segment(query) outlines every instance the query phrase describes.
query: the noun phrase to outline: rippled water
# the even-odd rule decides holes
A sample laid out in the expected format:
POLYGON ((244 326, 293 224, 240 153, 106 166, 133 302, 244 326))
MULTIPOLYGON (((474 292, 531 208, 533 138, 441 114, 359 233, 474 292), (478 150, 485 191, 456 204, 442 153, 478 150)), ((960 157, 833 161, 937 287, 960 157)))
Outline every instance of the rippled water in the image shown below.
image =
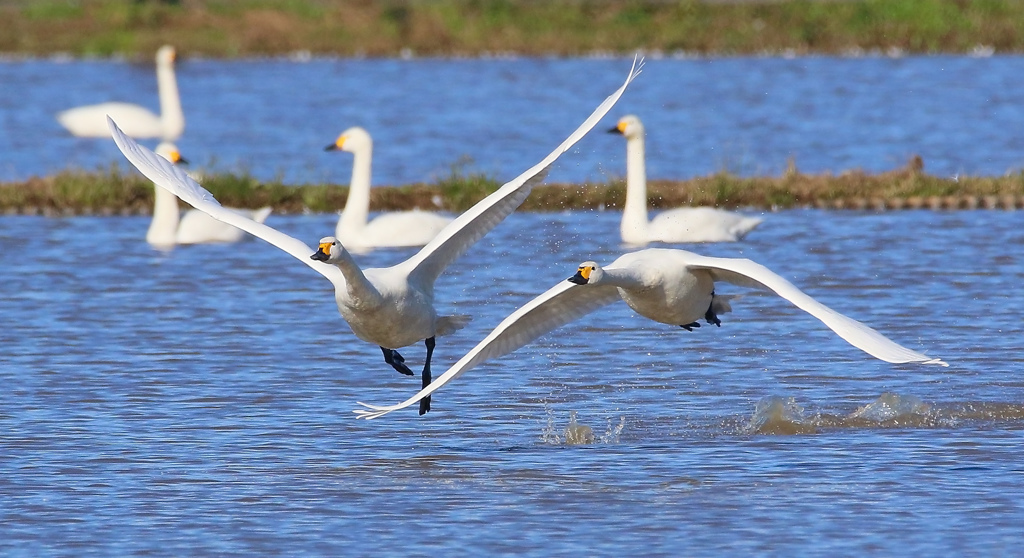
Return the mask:
MULTIPOLYGON (((625 77, 630 60, 532 59, 498 60, 314 60, 305 64, 283 60, 226 61, 186 59, 178 65, 178 79, 188 126, 179 146, 194 164, 222 170, 248 170, 262 179, 280 177, 290 182, 350 180, 351 157, 322 151, 344 128, 360 124, 376 137, 374 183, 391 185, 434 180, 465 156, 474 161, 468 166, 506 181, 537 161, 581 122, 625 77)), ((651 178, 686 178, 725 169, 744 174, 779 174, 792 157, 802 171, 887 170, 904 165, 913 153, 923 156, 927 172, 941 176, 958 174, 997 175, 1024 168, 1024 89, 1020 87, 1024 56, 983 57, 937 56, 900 58, 741 58, 694 60, 652 59, 610 116, 636 112, 646 123, 651 178)), ((72 138, 53 118, 62 109, 112 100, 128 101, 158 108, 153 65, 97 61, 60 62, 33 60, 0 64, 0 181, 50 173, 70 166, 90 169, 124 161, 110 140, 72 138)), ((564 158, 550 175, 556 181, 604 180, 625 174, 623 140, 597 133, 583 139, 572 156, 564 158)))
MULTIPOLYGON (((155 252, 144 243, 146 217, 0 217, 0 360, 0 554, 12 555, 70 554, 241 555, 708 555, 766 553, 781 555, 1013 555, 1024 544, 1021 452, 1024 435, 1024 380, 1022 374, 1024 239, 1020 213, 994 211, 865 213, 797 210, 772 214, 744 243, 690 247, 704 254, 749 257, 772 268, 826 304, 868 323, 907 346, 947 360, 950 368, 889 365, 849 347, 816 321, 773 296, 724 286, 722 293, 746 293, 719 327, 688 332, 642 320, 620 303, 461 377, 435 396, 432 413, 420 418, 412 408, 369 423, 353 419, 354 402, 397 403, 419 384, 385 366, 378 348, 355 340, 335 309, 329 282, 262 241, 155 252)), ((436 371, 449 366, 514 308, 569 275, 583 259, 611 260, 620 253, 616 213, 515 214, 455 264, 437 285, 441 309, 475 316, 465 331, 438 341, 436 371)), ((271 216, 269 223, 312 243, 333 226, 333 215, 271 216)), ((386 265, 408 256, 408 251, 377 251, 359 258, 368 265, 386 265)), ((422 362, 422 346, 402 351, 414 363, 422 362)))

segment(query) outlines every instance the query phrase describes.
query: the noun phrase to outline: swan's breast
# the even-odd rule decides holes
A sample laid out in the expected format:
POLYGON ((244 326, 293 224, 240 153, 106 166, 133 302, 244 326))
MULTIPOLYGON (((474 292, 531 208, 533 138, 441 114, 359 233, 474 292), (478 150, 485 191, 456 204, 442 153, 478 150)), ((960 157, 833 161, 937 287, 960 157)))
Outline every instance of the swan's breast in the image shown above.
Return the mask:
POLYGON ((625 302, 639 314, 655 321, 673 325, 689 324, 703 318, 711 303, 714 284, 710 273, 700 270, 693 272, 681 267, 674 267, 658 273, 658 280, 649 282, 643 289, 620 289, 620 294, 625 302))
POLYGON ((437 316, 429 297, 414 289, 410 289, 407 284, 391 285, 374 281, 375 285, 382 296, 381 301, 370 304, 354 298, 347 292, 335 294, 341 315, 349 324, 354 334, 360 339, 383 347, 395 349, 413 344, 435 335, 437 316))

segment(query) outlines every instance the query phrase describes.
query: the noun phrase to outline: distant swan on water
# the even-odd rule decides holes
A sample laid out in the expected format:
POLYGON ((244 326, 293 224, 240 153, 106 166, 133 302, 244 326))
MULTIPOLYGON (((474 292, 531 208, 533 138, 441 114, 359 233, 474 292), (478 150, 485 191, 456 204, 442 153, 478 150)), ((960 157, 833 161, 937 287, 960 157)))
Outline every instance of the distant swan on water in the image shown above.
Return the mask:
MULTIPOLYGON (((193 209, 181 216, 178 204, 178 198, 172 193, 161 187, 155 187, 153 215, 146 237, 148 243, 159 248, 169 248, 176 245, 210 243, 230 243, 240 241, 246 235, 241 229, 218 220, 201 211, 193 209)), ((162 142, 157 148, 156 153, 173 164, 186 163, 176 146, 169 142, 162 142)), ((227 208, 257 222, 263 223, 272 211, 271 206, 255 210, 227 208)))
POLYGON ((430 212, 417 210, 385 213, 368 222, 371 186, 371 169, 373 142, 368 132, 360 127, 353 127, 346 130, 331 144, 326 147, 326 151, 339 150, 353 153, 353 169, 346 204, 335 229, 335 236, 347 249, 362 250, 386 247, 412 247, 425 245, 444 229, 453 219, 430 212))
POLYGON ((73 108, 58 113, 56 118, 69 132, 78 137, 109 137, 110 132, 105 119, 108 115, 118 122, 126 134, 135 138, 154 138, 172 141, 179 139, 184 130, 185 122, 174 71, 175 48, 166 44, 158 50, 156 56, 156 72, 161 114, 157 115, 143 106, 121 102, 110 102, 73 108))
MULTIPOLYGON (((379 346, 387 364, 402 374, 414 375, 396 349, 421 341, 425 341, 426 353, 421 386, 426 387, 431 381, 430 364, 436 336, 446 335, 463 327, 468 320, 467 316, 439 316, 434 306, 434 283, 447 267, 522 204, 535 185, 541 182, 552 164, 591 130, 619 99, 629 84, 639 73, 643 63, 635 60, 626 80, 615 92, 603 101, 573 133, 541 161, 476 204, 458 217, 435 238, 410 258, 392 267, 361 269, 346 248, 335 237, 323 237, 315 251, 299 240, 222 207, 211 194, 173 164, 138 144, 119 130, 112 119, 109 124, 115 143, 128 160, 148 178, 195 207, 222 221, 236 226, 292 255, 328 279, 334 287, 335 301, 339 311, 356 337, 379 346)), ((430 398, 420 399, 420 415, 430 410, 430 398)), ((323 350, 329 354, 335 341, 330 340, 323 350)))
MULTIPOLYGON (((583 317, 599 308, 621 299, 639 314, 656 322, 677 326, 690 331, 700 326, 698 319, 720 327, 719 314, 731 311, 730 297, 715 295, 715 281, 772 291, 818 319, 852 345, 881 360, 892 363, 948 364, 897 344, 868 326, 831 309, 802 292, 790 282, 763 266, 747 259, 707 257, 681 250, 648 249, 623 255, 605 268, 592 261, 581 264, 574 275, 529 302, 505 319, 482 341, 435 381, 410 398, 396 405, 382 406, 359 403, 367 408, 353 411, 361 418, 372 419, 409 406, 430 395, 463 373, 488 360, 511 353, 546 333, 583 317)), ((614 356, 610 356, 598 365, 605 371, 614 356)))
POLYGON ((627 173, 626 184, 627 192, 620 229, 622 242, 640 245, 652 242, 678 243, 699 242, 729 242, 738 241, 762 222, 762 219, 708 207, 677 208, 661 212, 652 220, 648 221, 644 126, 636 115, 626 115, 608 132, 624 135, 627 145, 627 173))

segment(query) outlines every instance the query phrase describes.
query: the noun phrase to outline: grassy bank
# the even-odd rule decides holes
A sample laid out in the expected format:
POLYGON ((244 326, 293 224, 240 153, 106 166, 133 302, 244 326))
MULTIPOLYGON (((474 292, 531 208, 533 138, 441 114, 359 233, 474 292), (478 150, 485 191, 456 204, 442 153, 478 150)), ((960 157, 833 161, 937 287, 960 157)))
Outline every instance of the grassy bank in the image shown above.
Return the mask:
MULTIPOLYGON (((912 163, 905 168, 875 175, 853 170, 839 175, 813 175, 791 170, 779 177, 739 177, 725 172, 683 181, 652 180, 647 197, 652 208, 704 205, 726 208, 750 207, 768 209, 812 206, 826 208, 870 209, 919 207, 944 208, 998 207, 1013 208, 1024 206, 1024 173, 998 177, 961 177, 957 180, 927 175, 912 163)), ((0 214, 148 214, 153 198, 153 185, 135 172, 124 172, 116 166, 97 172, 67 171, 46 178, 34 178, 22 183, 0 184, 0 214)), ((245 175, 221 174, 206 177, 203 184, 225 205, 254 208, 271 205, 278 213, 335 212, 343 208, 348 188, 338 185, 288 185, 277 182, 262 182, 245 175)), ((497 182, 481 175, 453 174, 436 183, 373 188, 371 198, 372 210, 439 209, 458 212, 466 209, 500 186, 497 182)), ((625 184, 618 182, 577 185, 546 185, 536 188, 521 208, 530 211, 560 211, 570 209, 619 209, 625 197, 625 184)))
POLYGON ((1024 2, 1013 0, 795 0, 779 2, 719 2, 648 0, 381 0, 255 0, 244 2, 221 0, 9 0, 0 4, 0 52, 34 55, 61 53, 104 56, 119 53, 149 58, 161 43, 177 44, 182 53, 222 57, 283 54, 296 51, 347 56, 397 56, 405 49, 418 55, 474 55, 498 53, 577 55, 599 51, 630 52, 640 49, 707 54, 750 54, 766 52, 841 53, 862 50, 899 50, 912 53, 967 52, 979 44, 994 47, 997 52, 1024 52, 1024 2))

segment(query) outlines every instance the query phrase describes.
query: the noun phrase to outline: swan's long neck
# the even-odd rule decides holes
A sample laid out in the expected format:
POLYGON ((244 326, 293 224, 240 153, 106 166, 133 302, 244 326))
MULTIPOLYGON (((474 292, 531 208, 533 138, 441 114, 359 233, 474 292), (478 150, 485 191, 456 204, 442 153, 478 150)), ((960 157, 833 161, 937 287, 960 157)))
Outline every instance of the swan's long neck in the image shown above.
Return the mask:
POLYGON ((338 237, 343 238, 350 238, 352 234, 356 234, 366 226, 368 218, 370 199, 372 148, 372 144, 354 152, 352 177, 349 186, 349 191, 345 207, 338 225, 338 237))
POLYGON ((627 171, 626 184, 627 190, 620 230, 623 241, 629 243, 642 243, 647 242, 647 228, 648 224, 645 159, 645 143, 642 135, 627 138, 627 171))
POLYGON ((335 264, 341 271, 346 281, 346 292, 343 303, 348 307, 366 309, 378 307, 383 304, 383 297, 379 291, 367 278, 361 269, 352 258, 351 254, 345 251, 335 264))
POLYGON ((184 131, 185 122, 174 70, 173 62, 159 62, 157 66, 157 80, 161 113, 161 120, 164 130, 162 139, 170 141, 178 139, 184 131))
POLYGON ((173 246, 176 242, 176 235, 179 222, 179 210, 176 196, 163 188, 155 186, 155 198, 151 223, 147 232, 146 239, 149 244, 160 246, 173 246))
POLYGON ((639 289, 645 287, 642 279, 633 271, 627 268, 614 268, 608 269, 603 269, 599 280, 594 282, 594 284, 601 285, 609 285, 628 290, 633 289, 639 289))

